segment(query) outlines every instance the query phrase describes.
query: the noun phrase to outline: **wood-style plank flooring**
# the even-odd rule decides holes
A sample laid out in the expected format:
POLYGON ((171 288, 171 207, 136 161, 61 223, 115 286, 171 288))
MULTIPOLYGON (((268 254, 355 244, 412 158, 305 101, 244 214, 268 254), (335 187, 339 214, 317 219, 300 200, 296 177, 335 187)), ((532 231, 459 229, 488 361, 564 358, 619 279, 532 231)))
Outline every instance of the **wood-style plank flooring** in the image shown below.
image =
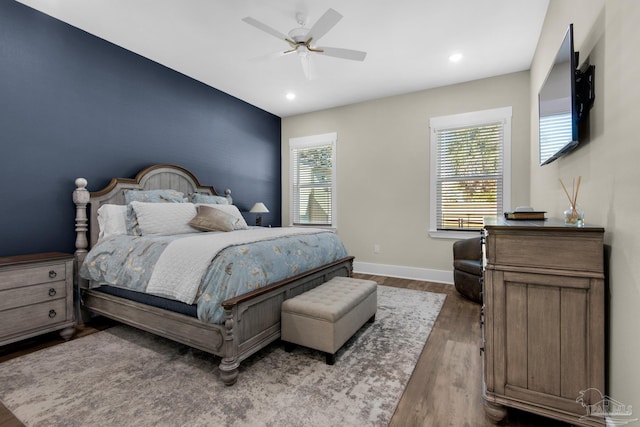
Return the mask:
MULTIPOLYGON (((446 294, 447 298, 390 423, 390 427, 435 426, 491 426, 485 419, 481 395, 482 379, 481 357, 479 352, 480 338, 480 327, 479 322, 480 306, 461 297, 452 285, 386 277, 355 274, 354 277, 372 279, 382 285, 421 290, 446 294)), ((56 332, 5 346, 0 348, 0 363, 7 360, 63 342, 56 332)), ((509 410, 508 425, 519 427, 547 426, 556 427, 566 427, 568 424, 514 410, 509 410)), ((78 331, 73 340, 112 326, 113 322, 100 318, 78 331)), ((0 427, 24 427, 21 423, 0 403, 0 427)))

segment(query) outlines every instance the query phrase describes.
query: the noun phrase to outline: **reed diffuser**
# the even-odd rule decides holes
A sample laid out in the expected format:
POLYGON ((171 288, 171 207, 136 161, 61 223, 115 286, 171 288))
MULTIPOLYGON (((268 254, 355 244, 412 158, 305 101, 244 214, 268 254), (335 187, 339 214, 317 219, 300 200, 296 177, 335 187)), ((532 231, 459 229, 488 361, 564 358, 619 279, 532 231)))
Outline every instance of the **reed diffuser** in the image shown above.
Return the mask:
POLYGON ((560 178, 560 182, 565 193, 569 201, 569 209, 564 211, 565 224, 573 226, 583 226, 584 222, 584 212, 579 208, 577 204, 577 200, 581 182, 581 176, 579 176, 576 183, 575 179, 572 180, 572 191, 570 195, 568 190, 560 178))

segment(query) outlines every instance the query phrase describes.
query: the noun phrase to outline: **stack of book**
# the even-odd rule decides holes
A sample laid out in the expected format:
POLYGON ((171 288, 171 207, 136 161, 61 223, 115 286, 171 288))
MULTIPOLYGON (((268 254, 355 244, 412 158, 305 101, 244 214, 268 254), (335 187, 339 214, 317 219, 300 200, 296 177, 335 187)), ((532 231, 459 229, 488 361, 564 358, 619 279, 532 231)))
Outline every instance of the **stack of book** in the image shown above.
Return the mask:
POLYGON ((517 211, 510 211, 504 213, 506 219, 511 220, 545 220, 545 211, 521 211, 515 210, 517 211))

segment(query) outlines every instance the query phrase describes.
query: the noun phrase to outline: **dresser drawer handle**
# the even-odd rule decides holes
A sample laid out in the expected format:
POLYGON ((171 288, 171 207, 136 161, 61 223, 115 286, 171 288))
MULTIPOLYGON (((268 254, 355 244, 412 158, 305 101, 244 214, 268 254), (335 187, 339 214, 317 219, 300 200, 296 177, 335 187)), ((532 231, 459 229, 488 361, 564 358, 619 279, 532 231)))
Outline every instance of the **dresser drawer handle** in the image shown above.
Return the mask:
POLYGON ((51 309, 48 314, 49 318, 54 318, 57 314, 55 310, 51 309))
POLYGON ((57 274, 55 270, 50 270, 49 273, 49 277, 53 279, 54 278, 58 275, 57 274))
POLYGON ((55 296, 57 292, 56 291, 54 288, 50 288, 48 292, 48 295, 52 297, 55 296))

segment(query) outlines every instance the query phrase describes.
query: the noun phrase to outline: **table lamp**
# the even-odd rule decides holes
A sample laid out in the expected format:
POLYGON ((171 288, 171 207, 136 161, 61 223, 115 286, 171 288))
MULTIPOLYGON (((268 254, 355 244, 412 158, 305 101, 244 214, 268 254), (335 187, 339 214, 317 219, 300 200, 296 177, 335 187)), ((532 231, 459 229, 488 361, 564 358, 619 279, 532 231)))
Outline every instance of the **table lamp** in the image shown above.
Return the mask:
MULTIPOLYGON (((268 213, 269 211, 265 205, 261 202, 258 202, 254 204, 254 205, 250 210, 251 213, 258 213, 256 214, 264 213, 268 213)), ((256 219, 256 226, 262 226, 262 216, 257 214, 256 219)))

